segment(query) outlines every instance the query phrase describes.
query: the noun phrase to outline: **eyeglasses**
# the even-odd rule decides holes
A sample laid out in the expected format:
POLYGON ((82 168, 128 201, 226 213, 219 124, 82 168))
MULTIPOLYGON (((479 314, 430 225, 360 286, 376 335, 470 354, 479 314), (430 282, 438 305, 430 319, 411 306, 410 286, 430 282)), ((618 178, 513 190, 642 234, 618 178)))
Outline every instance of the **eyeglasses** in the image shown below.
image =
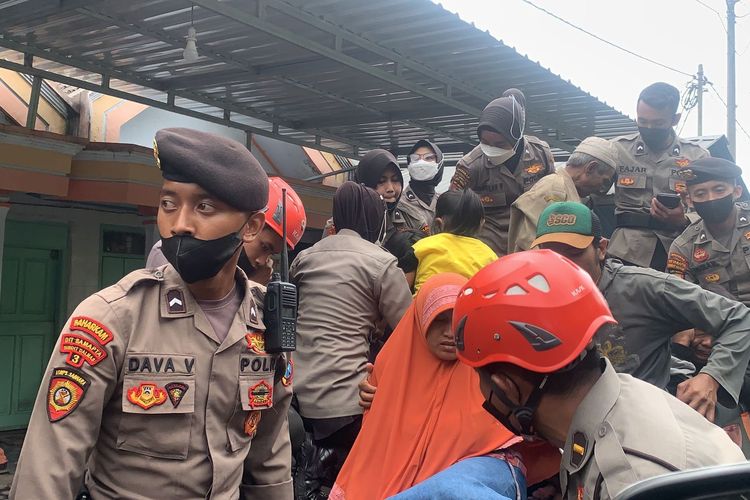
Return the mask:
POLYGON ((418 154, 414 153, 409 155, 409 163, 418 161, 422 159, 428 162, 437 162, 437 155, 434 153, 418 154))

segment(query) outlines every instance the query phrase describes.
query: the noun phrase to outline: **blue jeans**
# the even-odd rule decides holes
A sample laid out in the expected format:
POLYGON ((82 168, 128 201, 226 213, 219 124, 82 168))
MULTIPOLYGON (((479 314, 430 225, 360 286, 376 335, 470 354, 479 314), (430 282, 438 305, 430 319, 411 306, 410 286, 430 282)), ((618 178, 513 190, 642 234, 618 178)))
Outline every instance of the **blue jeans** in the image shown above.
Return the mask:
POLYGON ((526 486, 525 479, 521 470, 509 464, 504 460, 493 457, 483 456, 462 460, 416 485, 392 497, 392 500, 512 500, 526 499, 526 486))

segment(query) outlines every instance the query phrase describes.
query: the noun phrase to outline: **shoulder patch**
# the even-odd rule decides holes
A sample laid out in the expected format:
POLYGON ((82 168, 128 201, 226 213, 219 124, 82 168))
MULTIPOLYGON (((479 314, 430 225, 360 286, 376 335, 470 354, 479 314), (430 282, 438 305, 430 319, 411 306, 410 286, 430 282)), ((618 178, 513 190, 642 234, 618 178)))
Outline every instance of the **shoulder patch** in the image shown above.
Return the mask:
POLYGON ((671 274, 679 275, 684 278, 686 272, 688 268, 688 260, 684 256, 679 253, 675 252, 671 252, 668 257, 667 266, 667 271, 671 274))
POLYGON ((108 344, 114 337, 111 331, 101 323, 93 319, 83 316, 78 316, 71 318, 69 329, 73 331, 79 331, 87 333, 90 335, 102 345, 108 344))
POLYGON ((107 357, 107 353, 102 347, 86 336, 73 333, 62 333, 60 341, 60 353, 68 355, 65 361, 68 364, 76 368, 81 368, 85 362, 92 366, 96 365, 107 357))
POLYGON ((89 379, 79 372, 68 368, 54 368, 49 381, 47 410, 49 422, 55 422, 61 420, 73 412, 83 399, 90 384, 89 379))

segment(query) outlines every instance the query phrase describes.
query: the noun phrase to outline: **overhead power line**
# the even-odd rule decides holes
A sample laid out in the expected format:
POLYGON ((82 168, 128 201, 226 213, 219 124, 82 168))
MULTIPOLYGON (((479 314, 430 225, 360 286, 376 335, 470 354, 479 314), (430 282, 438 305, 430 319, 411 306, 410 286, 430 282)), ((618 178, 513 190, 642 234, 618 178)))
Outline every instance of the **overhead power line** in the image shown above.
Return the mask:
POLYGON ((709 5, 705 3, 701 0, 694 0, 698 3, 708 9, 712 11, 716 14, 720 21, 725 33, 727 32, 727 28, 725 22, 724 23, 724 18, 720 12, 709 5))
MULTIPOLYGON (((713 89, 715 94, 722 103, 728 110, 728 106, 725 100, 711 82, 708 82, 708 85, 713 89)), ((736 118, 735 122, 740 129, 749 140, 750 138, 750 134, 736 118)))
POLYGON ((602 42, 640 59, 685 76, 693 77, 694 75, 669 66, 639 54, 610 41, 607 40, 572 23, 561 17, 535 4, 529 0, 521 0, 521 1, 577 30, 582 32, 602 42))

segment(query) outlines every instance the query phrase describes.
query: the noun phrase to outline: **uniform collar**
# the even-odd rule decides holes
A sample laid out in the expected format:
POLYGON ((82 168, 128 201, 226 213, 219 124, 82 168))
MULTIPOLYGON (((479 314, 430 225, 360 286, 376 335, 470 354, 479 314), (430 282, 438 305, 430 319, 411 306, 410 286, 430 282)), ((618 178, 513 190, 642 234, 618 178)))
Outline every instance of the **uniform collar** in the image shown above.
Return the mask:
POLYGON ((584 468, 594 450, 594 444, 600 428, 617 401, 620 393, 620 379, 608 359, 601 357, 602 375, 589 391, 575 412, 563 451, 562 465, 571 475, 584 468))
POLYGON ((603 294, 612 282, 619 268, 623 266, 622 262, 617 259, 611 258, 606 258, 604 264, 600 278, 597 284, 598 288, 603 294))
MULTIPOLYGON (((713 236, 705 225, 705 224, 702 220, 701 223, 695 226, 695 228, 697 233, 693 244, 700 245, 706 244, 710 242, 713 249, 719 251, 724 252, 727 250, 713 236)), ((737 204, 737 221, 735 226, 740 234, 744 235, 745 231, 741 229, 750 226, 750 218, 746 212, 737 204)), ((737 234, 734 234, 730 245, 733 248, 737 238, 737 234)))
MULTIPOLYGON (((672 129, 672 141, 669 147, 662 151, 658 152, 657 163, 668 157, 679 157, 682 153, 682 141, 672 129)), ((644 156, 650 154, 656 155, 657 153, 653 151, 649 148, 638 134, 636 139, 635 150, 635 156, 644 156)))
POLYGON ((430 204, 426 204, 413 190, 410 185, 403 191, 401 200, 407 203, 412 204, 417 204, 425 209, 429 210, 434 212, 438 197, 437 193, 434 195, 430 204))
MULTIPOLYGON (((169 264, 155 271, 155 277, 162 278, 160 290, 160 309, 161 317, 165 319, 172 319, 193 316, 195 327, 205 335, 218 342, 208 320, 185 283, 174 268, 169 264)), ((252 291, 253 286, 259 286, 250 282, 242 270, 238 266, 235 277, 238 284, 245 284, 244 295, 239 311, 240 320, 247 328, 237 329, 231 329, 220 350, 232 345, 239 340, 243 338, 248 331, 261 331, 265 329, 262 319, 262 308, 263 304, 257 303, 252 291)))

